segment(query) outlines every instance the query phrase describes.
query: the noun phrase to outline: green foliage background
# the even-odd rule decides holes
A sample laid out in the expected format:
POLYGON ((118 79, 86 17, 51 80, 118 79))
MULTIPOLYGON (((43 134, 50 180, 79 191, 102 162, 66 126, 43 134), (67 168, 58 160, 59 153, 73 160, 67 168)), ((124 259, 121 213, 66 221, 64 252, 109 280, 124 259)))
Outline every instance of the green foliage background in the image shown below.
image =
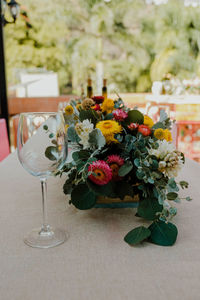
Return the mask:
POLYGON ((85 84, 88 74, 95 79, 96 65, 99 61, 104 64, 104 73, 113 89, 117 89, 121 92, 142 92, 149 91, 153 80, 161 80, 165 74, 169 72, 181 78, 189 78, 195 74, 199 75, 200 71, 200 17, 200 8, 184 7, 182 0, 169 0, 168 4, 158 6, 146 5, 144 0, 112 0, 108 3, 101 0, 56 0, 20 0, 23 9, 27 11, 32 28, 26 26, 24 18, 20 17, 15 25, 6 25, 5 32, 7 75, 9 84, 16 82, 16 70, 20 68, 32 68, 37 67, 58 72, 61 93, 70 92, 70 87, 75 92, 80 92, 81 84, 85 84))

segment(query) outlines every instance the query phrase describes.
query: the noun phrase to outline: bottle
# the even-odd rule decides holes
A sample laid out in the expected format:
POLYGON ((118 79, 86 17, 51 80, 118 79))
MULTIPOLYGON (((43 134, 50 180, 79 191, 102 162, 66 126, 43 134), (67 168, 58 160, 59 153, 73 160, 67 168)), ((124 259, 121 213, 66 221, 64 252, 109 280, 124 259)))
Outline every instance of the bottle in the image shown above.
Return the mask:
POLYGON ((92 81, 89 77, 88 79, 87 92, 87 96, 88 98, 92 98, 93 94, 92 83, 92 81))
POLYGON ((107 99, 107 79, 103 79, 102 95, 104 98, 105 99, 107 99))

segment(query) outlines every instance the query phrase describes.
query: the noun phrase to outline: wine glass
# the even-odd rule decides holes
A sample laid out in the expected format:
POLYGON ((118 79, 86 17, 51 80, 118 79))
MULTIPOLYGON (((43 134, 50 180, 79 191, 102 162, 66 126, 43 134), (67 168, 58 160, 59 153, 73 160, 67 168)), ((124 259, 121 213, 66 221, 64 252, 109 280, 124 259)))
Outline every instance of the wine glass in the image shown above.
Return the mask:
POLYGON ((40 248, 48 248, 56 246, 66 241, 68 235, 65 231, 58 229, 52 229, 49 225, 47 219, 46 201, 47 187, 47 177, 56 173, 64 164, 67 158, 68 149, 67 138, 63 113, 60 112, 54 113, 45 112, 41 113, 24 113, 20 114, 18 129, 17 143, 18 157, 20 162, 26 171, 35 176, 39 177, 41 184, 42 196, 43 223, 41 229, 35 229, 26 236, 24 240, 25 243, 30 246, 40 248))

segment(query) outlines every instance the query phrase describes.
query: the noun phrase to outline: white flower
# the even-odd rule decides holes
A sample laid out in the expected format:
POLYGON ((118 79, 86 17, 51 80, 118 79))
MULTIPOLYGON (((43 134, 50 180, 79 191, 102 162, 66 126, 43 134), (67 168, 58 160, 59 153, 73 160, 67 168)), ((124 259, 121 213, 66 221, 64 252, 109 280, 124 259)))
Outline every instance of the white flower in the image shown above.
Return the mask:
POLYGON ((164 175, 165 176, 170 178, 172 177, 176 177, 183 164, 183 162, 182 157, 180 152, 176 150, 175 146, 171 143, 170 143, 165 140, 159 140, 158 142, 159 146, 156 150, 152 148, 148 150, 149 154, 152 155, 156 156, 159 161, 159 169, 164 175))
POLYGON ((83 146, 83 149, 87 149, 89 146, 89 135, 92 131, 94 129, 94 125, 87 119, 80 123, 77 123, 75 127, 77 133, 81 140, 80 139, 80 144, 84 145, 83 146))

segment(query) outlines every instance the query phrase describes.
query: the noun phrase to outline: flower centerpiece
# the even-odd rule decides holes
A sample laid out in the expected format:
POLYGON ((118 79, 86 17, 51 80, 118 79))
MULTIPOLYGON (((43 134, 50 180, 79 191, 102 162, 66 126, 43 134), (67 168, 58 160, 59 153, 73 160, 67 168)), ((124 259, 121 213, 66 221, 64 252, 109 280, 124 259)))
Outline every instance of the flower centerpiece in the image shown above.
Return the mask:
MULTIPOLYGON (((177 182, 175 178, 184 163, 184 155, 177 150, 173 144, 170 130, 172 124, 165 111, 161 111, 160 120, 156 123, 148 116, 141 113, 137 108, 129 109, 120 98, 115 100, 98 97, 88 98, 81 100, 72 100, 65 110, 66 127, 69 141, 73 149, 72 160, 67 162, 59 174, 67 174, 67 178, 63 188, 65 194, 70 195, 70 203, 79 209, 86 210, 108 204, 120 206, 130 206, 134 203, 137 208, 136 216, 153 222, 149 227, 139 226, 128 233, 124 238, 127 243, 134 245, 146 240, 156 244, 167 246, 173 245, 177 237, 177 228, 170 220, 176 215, 177 209, 171 203, 182 201, 178 191, 188 187, 188 183, 184 181, 177 182)), ((190 197, 184 199, 190 201, 190 197)))

